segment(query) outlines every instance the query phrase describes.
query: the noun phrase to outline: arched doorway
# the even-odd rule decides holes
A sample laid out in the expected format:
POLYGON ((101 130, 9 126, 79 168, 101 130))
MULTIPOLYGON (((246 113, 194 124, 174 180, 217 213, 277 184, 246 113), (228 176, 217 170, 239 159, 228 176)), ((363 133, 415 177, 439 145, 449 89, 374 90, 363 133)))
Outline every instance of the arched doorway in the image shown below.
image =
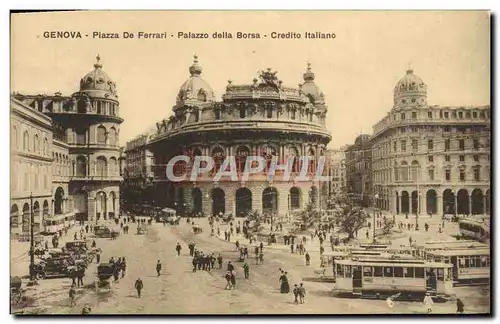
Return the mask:
POLYGON ((212 204, 212 214, 221 216, 220 215, 225 213, 225 195, 224 191, 220 188, 215 188, 211 190, 212 204))
POLYGON ((427 214, 432 215, 436 214, 437 212, 437 194, 435 190, 431 189, 427 191, 426 196, 426 206, 427 214))
POLYGON ((317 208, 318 206, 318 191, 317 187, 314 186, 310 188, 310 203, 312 204, 313 208, 317 208))
POLYGON ((290 195, 289 199, 290 199, 289 205, 290 203, 290 208, 291 210, 300 209, 301 207, 301 193, 300 189, 296 187, 291 187, 289 195, 290 195))
POLYGON ((54 214, 57 215, 62 214, 63 212, 63 206, 64 192, 63 188, 59 187, 56 190, 54 198, 54 214))
POLYGON ((248 214, 252 209, 252 195, 251 191, 247 188, 239 188, 236 192, 235 196, 236 202, 236 217, 244 217, 248 215, 248 214))
POLYGON ((457 193, 457 212, 458 214, 467 215, 469 214, 469 195, 467 190, 465 189, 460 189, 457 193))
POLYGON ((15 204, 11 206, 10 219, 10 223, 11 229, 17 229, 19 225, 19 213, 18 206, 15 204))
POLYGON ((278 207, 278 191, 273 187, 268 187, 263 191, 262 196, 262 209, 263 213, 277 213, 278 207))
POLYGON ((29 232, 30 230, 29 225, 30 227, 30 208, 28 203, 26 203, 23 205, 22 218, 22 231, 25 232, 29 232))
POLYGON ((401 194, 401 212, 404 214, 409 213, 409 195, 407 191, 403 191, 401 194))
POLYGON ((88 221, 88 195, 86 191, 82 190, 76 190, 73 195, 74 205, 73 207, 75 212, 75 219, 78 221, 88 221))
POLYGON ((399 214, 400 212, 400 197, 398 192, 396 192, 396 214, 399 214))
POLYGON ((202 212, 202 193, 200 189, 198 188, 192 188, 191 192, 192 202, 193 203, 192 212, 193 215, 197 215, 197 214, 202 212))
POLYGON ((36 233, 40 232, 40 226, 41 222, 40 213, 40 205, 38 201, 35 201, 34 205, 33 205, 34 223, 34 232, 36 233))
POLYGON ((475 215, 484 214, 484 196, 481 190, 476 188, 472 191, 471 196, 471 200, 472 204, 471 209, 472 214, 475 215))
POLYGON ((102 218, 107 219, 107 203, 106 205, 107 197, 105 191, 101 191, 97 193, 96 198, 96 204, 97 202, 96 211, 96 216, 97 220, 100 220, 102 216, 102 218))
POLYGON ((490 190, 488 190, 490 189, 486 190, 485 197, 485 214, 489 215, 490 213, 490 190))
POLYGON ((44 218, 48 218, 49 216, 49 205, 47 200, 44 200, 43 207, 43 216, 44 218))
POLYGON ((455 214, 455 197, 453 191, 450 189, 445 189, 443 193, 443 213, 446 214, 455 214))
POLYGON ((412 202, 411 207, 411 213, 414 214, 418 214, 419 208, 419 200, 418 193, 417 191, 413 191, 411 195, 412 202))

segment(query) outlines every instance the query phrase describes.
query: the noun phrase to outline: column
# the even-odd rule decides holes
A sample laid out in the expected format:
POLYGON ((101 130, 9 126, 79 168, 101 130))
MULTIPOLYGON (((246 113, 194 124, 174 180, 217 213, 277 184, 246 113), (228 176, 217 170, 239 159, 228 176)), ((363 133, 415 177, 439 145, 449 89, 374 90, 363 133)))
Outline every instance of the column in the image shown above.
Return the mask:
POLYGON ((458 197, 456 193, 454 191, 453 195, 454 193, 454 214, 457 215, 458 213, 458 205, 457 201, 458 197))
POLYGON ((211 216, 212 214, 212 203, 211 192, 211 188, 205 187, 207 188, 201 187, 200 188, 202 192, 202 210, 205 216, 211 216))
POLYGON ((420 210, 419 214, 422 215, 427 215, 427 196, 423 194, 422 193, 421 197, 426 197, 419 202, 420 206, 420 210))
POLYGON ((51 211, 49 211, 49 215, 50 213, 53 217, 55 214, 55 201, 56 200, 52 199, 51 204, 51 211))
POLYGON ((472 194, 470 194, 468 198, 469 200, 468 210, 468 214, 471 215, 472 213, 472 194))
POLYGON ((483 197, 483 213, 481 214, 487 215, 486 210, 487 212, 487 201, 486 192, 483 197))
POLYGON ((436 202, 437 206, 436 211, 437 214, 440 218, 443 214, 443 196, 441 195, 437 195, 436 202))

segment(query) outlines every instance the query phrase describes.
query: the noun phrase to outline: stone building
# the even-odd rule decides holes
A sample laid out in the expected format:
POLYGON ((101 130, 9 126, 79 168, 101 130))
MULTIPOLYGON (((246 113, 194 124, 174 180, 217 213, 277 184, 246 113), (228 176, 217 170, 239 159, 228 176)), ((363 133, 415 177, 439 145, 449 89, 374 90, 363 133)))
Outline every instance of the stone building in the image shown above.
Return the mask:
POLYGON ((344 146, 337 149, 327 149, 327 157, 330 180, 328 184, 328 190, 329 196, 331 196, 339 193, 346 189, 346 157, 345 153, 348 146, 344 146))
MULTIPOLYGON (((315 76, 309 65, 303 76, 304 82, 297 88, 285 87, 275 72, 268 68, 249 84, 239 85, 228 82, 222 101, 218 102, 210 85, 201 77, 202 69, 196 57, 189 70, 190 76, 181 86, 170 118, 157 123, 157 132, 151 137, 147 146, 154 156, 155 166, 155 200, 160 204, 174 208, 181 214, 202 212, 206 215, 223 213, 244 216, 251 209, 283 216, 294 210, 302 208, 310 201, 319 207, 319 183, 313 175, 310 181, 299 181, 295 178, 301 167, 299 161, 293 164, 291 180, 282 181, 282 172, 278 171, 273 178, 268 178, 267 173, 273 159, 280 162, 289 157, 309 155, 315 160, 304 166, 311 175, 316 173, 316 161, 325 154, 327 145, 331 137, 325 126, 327 108, 323 94, 314 82, 315 76), (177 183, 166 178, 166 166, 172 157, 185 154, 191 157, 203 155, 213 157, 215 164, 212 172, 201 174, 196 181, 184 180, 177 183), (266 161, 264 171, 253 175, 245 182, 241 175, 249 155, 261 156, 266 161), (214 182, 214 175, 228 156, 234 156, 238 175, 237 179, 223 178, 214 182)), ((190 173, 192 164, 175 164, 174 173, 178 176, 190 173)))
POLYGON ((53 95, 35 95, 13 94, 14 98, 37 111, 46 115, 52 122, 52 135, 55 143, 50 143, 53 154, 52 159, 54 164, 52 169, 54 200, 63 200, 61 208, 56 202, 53 208, 54 212, 64 213, 72 204, 77 219, 82 220, 97 221, 101 218, 113 217, 119 213, 119 185, 122 180, 119 167, 120 150, 119 143, 119 128, 123 120, 119 115, 119 105, 115 82, 104 72, 98 56, 93 70, 81 78, 79 90, 70 96, 64 96, 58 92, 53 95))
POLYGON ((357 202, 364 207, 369 207, 373 205, 372 186, 372 148, 371 135, 363 134, 357 137, 353 145, 348 146, 345 152, 346 176, 347 191, 355 202, 357 202))
POLYGON ((452 107, 427 105, 427 85, 409 68, 405 75, 396 84, 394 90, 394 106, 381 121, 374 125, 372 141, 373 149, 373 172, 374 190, 379 196, 377 203, 378 207, 393 213, 426 214, 489 214, 490 207, 490 106, 467 107, 463 106, 452 107))

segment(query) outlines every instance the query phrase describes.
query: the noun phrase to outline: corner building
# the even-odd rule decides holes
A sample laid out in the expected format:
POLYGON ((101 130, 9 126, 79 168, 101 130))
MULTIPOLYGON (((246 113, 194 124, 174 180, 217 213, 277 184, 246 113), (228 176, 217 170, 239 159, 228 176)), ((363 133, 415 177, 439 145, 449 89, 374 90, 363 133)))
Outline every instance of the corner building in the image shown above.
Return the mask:
POLYGON ((119 185, 122 180, 119 164, 120 162, 119 129, 123 119, 119 117, 119 105, 115 82, 103 71, 99 56, 97 56, 97 61, 94 65, 94 69, 81 78, 79 90, 70 96, 64 96, 58 92, 53 95, 25 95, 17 93, 13 95, 15 99, 50 118, 52 125, 52 135, 54 140, 47 149, 52 152, 51 158, 53 165, 51 172, 54 197, 52 204, 53 215, 62 214, 68 210, 72 210, 77 220, 97 221, 101 219, 112 218, 119 213, 120 204, 119 185))
POLYGON ((418 215, 439 214, 465 215, 490 213, 490 106, 466 107, 431 106, 427 104, 427 85, 409 68, 405 76, 399 80, 394 89, 394 105, 391 111, 373 127, 372 146, 373 150, 372 159, 374 193, 380 194, 376 203, 378 207, 396 214, 409 214, 418 215))
MULTIPOLYGON (((156 201, 176 209, 181 214, 204 212, 205 216, 225 213, 243 217, 251 210, 274 213, 279 216, 284 216, 291 211, 303 208, 310 201, 319 206, 321 198, 327 196, 327 185, 324 192, 319 193, 320 183, 315 179, 317 159, 326 154, 326 145, 332 139, 324 124, 327 110, 323 94, 314 82, 315 76, 309 65, 298 88, 285 87, 275 72, 270 69, 263 71, 250 84, 236 85, 229 80, 221 102, 217 102, 212 88, 201 78, 202 70, 195 55, 194 64, 189 68, 190 78, 181 86, 170 118, 157 123, 157 132, 151 136, 148 146, 154 156, 155 166, 155 185, 156 201), (172 182, 166 178, 166 165, 171 158, 178 155, 201 156, 212 156, 216 164, 212 172, 200 175, 195 182, 190 181, 172 182), (315 159, 307 166, 311 181, 306 182, 294 181, 301 168, 299 161, 294 163, 290 181, 282 181, 283 172, 277 171, 273 179, 267 178, 267 171, 274 157, 281 163, 289 156, 311 156, 315 159), (264 172, 251 175, 247 182, 241 179, 247 156, 261 156, 267 161, 264 172), (233 181, 227 176, 214 183, 214 176, 227 156, 235 156, 239 181, 233 181)), ((174 175, 190 174, 191 164, 182 164, 174 169, 174 175)))

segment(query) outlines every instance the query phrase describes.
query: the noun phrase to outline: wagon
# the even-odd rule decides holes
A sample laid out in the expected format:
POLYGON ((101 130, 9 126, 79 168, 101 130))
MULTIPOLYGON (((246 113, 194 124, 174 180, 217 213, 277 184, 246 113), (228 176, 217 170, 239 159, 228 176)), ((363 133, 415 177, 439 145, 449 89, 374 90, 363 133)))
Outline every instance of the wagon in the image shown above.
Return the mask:
POLYGON ((20 277, 11 277, 10 280, 10 284, 11 302, 11 306, 15 306, 19 304, 24 294, 24 290, 20 287, 22 287, 22 281, 20 277))
POLYGON ((95 230, 95 235, 96 237, 105 238, 110 238, 114 239, 119 236, 119 232, 116 231, 108 228, 109 227, 102 226, 104 227, 97 227, 95 230))
POLYGON ((116 265, 112 263, 101 263, 97 268, 97 276, 99 280, 99 287, 106 288, 110 288, 110 284, 109 280, 114 274, 116 265))

